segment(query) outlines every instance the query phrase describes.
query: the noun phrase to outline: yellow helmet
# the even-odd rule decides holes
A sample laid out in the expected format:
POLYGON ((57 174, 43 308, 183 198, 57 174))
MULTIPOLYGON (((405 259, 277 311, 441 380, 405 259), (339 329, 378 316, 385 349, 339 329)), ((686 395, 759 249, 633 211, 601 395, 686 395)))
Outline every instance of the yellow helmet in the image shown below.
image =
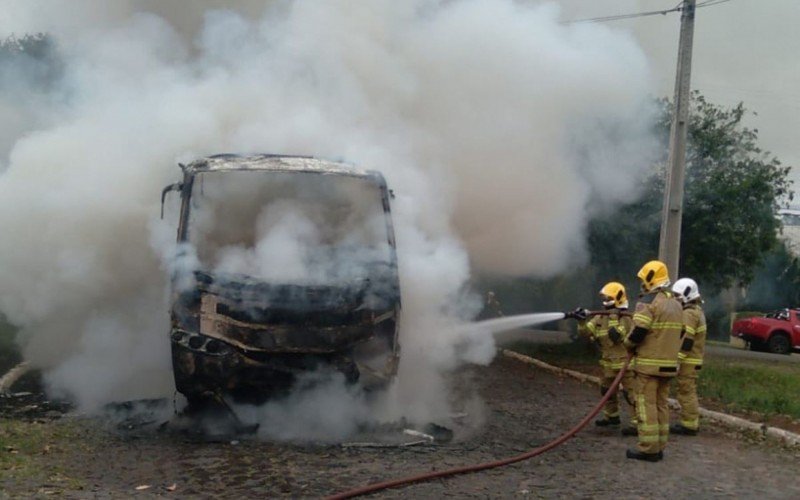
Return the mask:
POLYGON ((644 292, 650 292, 657 288, 667 286, 670 284, 667 267, 662 261, 654 260, 646 263, 639 271, 637 275, 642 282, 641 286, 644 292))
POLYGON ((624 309, 628 307, 628 302, 625 289, 623 285, 617 282, 609 282, 602 287, 599 293, 605 307, 614 307, 624 309))

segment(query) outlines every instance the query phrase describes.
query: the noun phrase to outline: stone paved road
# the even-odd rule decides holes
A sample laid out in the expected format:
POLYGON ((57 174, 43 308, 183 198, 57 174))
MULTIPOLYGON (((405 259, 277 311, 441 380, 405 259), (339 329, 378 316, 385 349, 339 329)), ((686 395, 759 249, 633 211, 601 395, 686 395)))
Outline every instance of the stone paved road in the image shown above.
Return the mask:
MULTIPOLYGON (((85 441, 74 448, 61 448, 40 458, 49 465, 58 466, 82 488, 63 491, 65 497, 86 498, 161 497, 191 498, 316 497, 372 482, 420 472, 492 460, 524 452, 547 441, 581 419, 599 397, 597 388, 554 376, 511 359, 498 359, 491 367, 467 369, 463 376, 484 395, 487 423, 472 437, 445 445, 386 449, 344 448, 337 446, 300 446, 256 442, 200 444, 161 435, 148 435, 133 439, 102 431, 88 419, 79 423, 85 427, 85 441), (152 485, 149 490, 135 491, 136 485, 152 485), (175 482, 175 492, 164 489, 175 482)), ((495 470, 417 485, 373 496, 380 498, 498 498, 521 497, 544 498, 800 498, 800 482, 796 474, 797 453, 737 439, 719 430, 707 429, 697 438, 674 437, 663 462, 652 464, 624 459, 625 448, 633 443, 633 438, 623 438, 614 432, 589 428, 563 446, 530 461, 495 470)), ((42 491, 42 485, 32 480, 4 484, 5 493, 13 497, 26 497, 42 491)))

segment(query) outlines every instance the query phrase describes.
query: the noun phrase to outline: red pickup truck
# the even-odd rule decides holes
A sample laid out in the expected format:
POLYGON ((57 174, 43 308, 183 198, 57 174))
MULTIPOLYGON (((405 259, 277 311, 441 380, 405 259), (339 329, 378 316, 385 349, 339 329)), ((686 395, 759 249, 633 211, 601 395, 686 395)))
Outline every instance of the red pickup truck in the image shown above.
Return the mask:
POLYGON ((800 349, 800 309, 783 309, 769 313, 763 317, 754 317, 738 320, 733 323, 731 335, 745 340, 749 345, 751 350, 760 351, 767 351, 778 354, 789 354, 795 349, 800 349))

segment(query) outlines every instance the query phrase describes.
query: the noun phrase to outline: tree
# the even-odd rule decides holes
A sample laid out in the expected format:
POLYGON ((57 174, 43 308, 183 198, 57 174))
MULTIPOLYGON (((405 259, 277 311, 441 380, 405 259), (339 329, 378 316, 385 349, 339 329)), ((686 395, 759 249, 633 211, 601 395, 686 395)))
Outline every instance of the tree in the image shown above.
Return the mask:
MULTIPOLYGON (((741 125, 747 109, 741 104, 727 108, 709 103, 698 91, 692 94, 688 140, 680 274, 691 276, 703 285, 707 293, 736 285, 745 285, 753 279, 755 270, 770 251, 776 247, 780 223, 774 215, 781 202, 791 200, 789 168, 757 145, 758 131, 741 125)), ((659 112, 655 129, 664 147, 662 157, 645 181, 644 194, 640 200, 620 208, 616 213, 591 223, 589 237, 593 265, 597 266, 600 276, 631 275, 644 262, 656 257, 667 153, 666 149, 672 106, 668 99, 658 100, 659 112)))
POLYGON ((765 311, 787 307, 800 307, 800 260, 787 246, 782 240, 766 257, 763 263, 755 274, 755 278, 748 288, 742 307, 746 309, 765 311))
POLYGON ((54 38, 41 32, 36 34, 27 34, 21 37, 12 36, 0 41, 0 87, 11 82, 16 82, 23 85, 32 85, 40 89, 46 90, 62 76, 64 68, 54 38), (24 79, 24 83, 19 81, 24 79))
POLYGON ((788 176, 790 169, 757 146, 758 130, 743 127, 741 123, 746 111, 741 103, 728 110, 709 103, 700 94, 694 94, 694 112, 689 130, 690 146, 687 161, 686 203, 682 236, 681 262, 685 273, 696 276, 715 288, 724 288, 736 284, 747 284, 753 279, 755 270, 769 251, 776 247, 780 223, 775 214, 781 202, 792 198, 788 176))

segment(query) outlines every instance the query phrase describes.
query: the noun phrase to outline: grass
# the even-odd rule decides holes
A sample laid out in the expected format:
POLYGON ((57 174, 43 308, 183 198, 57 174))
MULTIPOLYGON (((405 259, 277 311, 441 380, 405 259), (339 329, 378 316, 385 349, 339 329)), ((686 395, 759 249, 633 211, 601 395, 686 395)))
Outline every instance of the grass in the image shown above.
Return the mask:
POLYGON ((710 398, 721 403, 731 410, 753 411, 767 415, 786 415, 800 420, 800 366, 783 363, 779 364, 766 361, 745 361, 709 358, 705 362, 698 383, 698 392, 701 398, 710 398))
MULTIPOLYGON (((701 400, 712 401, 731 411, 755 412, 766 416, 783 415, 800 420, 800 364, 777 363, 766 360, 738 360, 727 358, 716 358, 707 356, 698 381, 698 393, 701 400)), ((599 355, 593 350, 592 346, 582 342, 559 344, 540 344, 528 342, 518 342, 508 345, 510 349, 558 366, 575 368, 586 372, 599 373, 598 363, 599 355)))
POLYGON ((70 448, 81 436, 80 430, 75 425, 33 422, 5 419, 0 419, 0 484, 22 483, 45 484, 53 492, 82 489, 83 485, 77 480, 67 477, 59 467, 49 464, 46 455, 62 453, 70 448))

